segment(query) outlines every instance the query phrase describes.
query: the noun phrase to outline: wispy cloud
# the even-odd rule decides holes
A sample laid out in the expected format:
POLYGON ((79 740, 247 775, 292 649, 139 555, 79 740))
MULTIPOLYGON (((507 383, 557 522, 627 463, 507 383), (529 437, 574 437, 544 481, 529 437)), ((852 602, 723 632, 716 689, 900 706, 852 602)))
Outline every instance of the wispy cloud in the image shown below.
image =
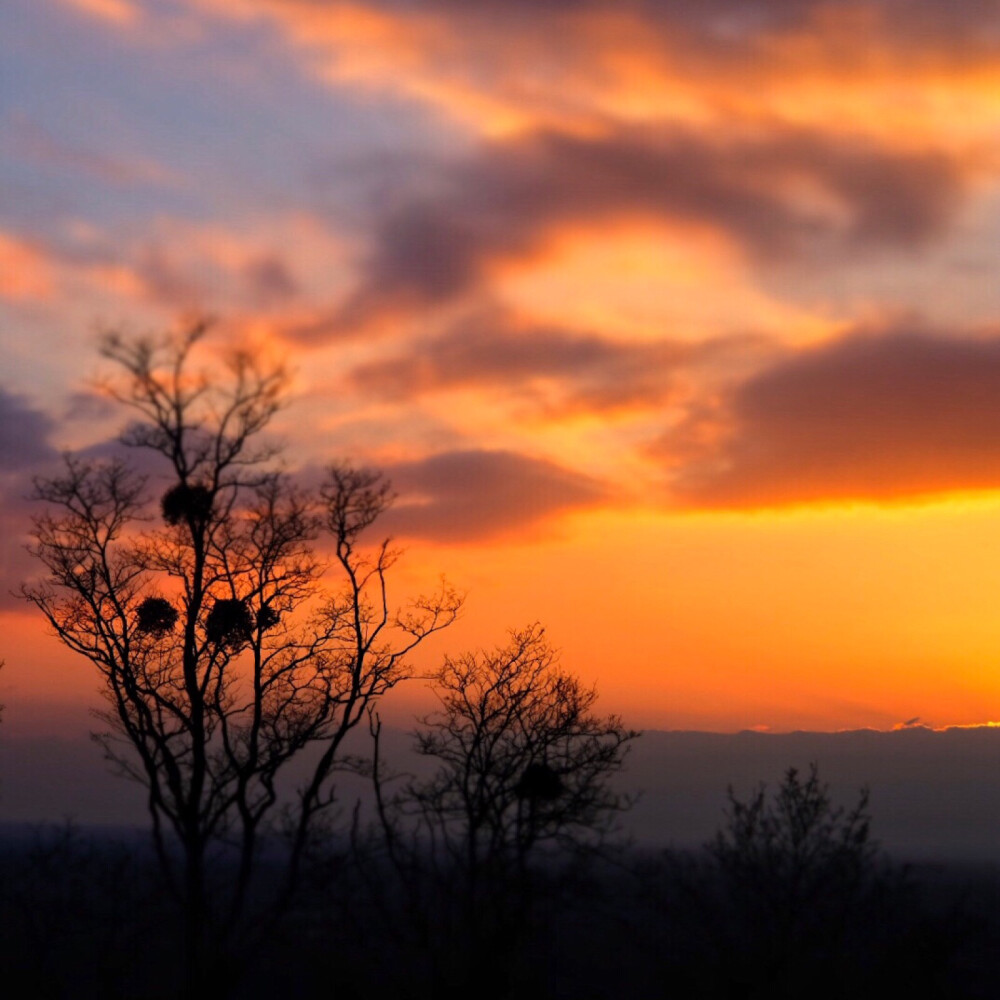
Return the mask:
POLYGON ((30 240, 0 231, 0 298, 12 300, 42 299, 52 291, 53 283, 52 268, 44 252, 34 246, 30 240))
POLYGON ((130 0, 59 0, 64 4, 95 18, 117 25, 129 25, 135 22, 139 16, 139 8, 130 0))
POLYGON ((389 465, 385 470, 401 497, 386 519, 387 528, 403 536, 447 543, 458 543, 521 536, 555 516, 602 505, 610 500, 614 492, 599 480, 563 467, 554 462, 511 452, 475 449, 440 453, 417 460, 389 465))
POLYGON ((413 340, 403 353, 359 365, 348 374, 348 381, 356 390, 398 402, 412 401, 426 395, 472 388, 510 398, 519 406, 528 406, 533 413, 554 418, 562 414, 609 413, 621 410, 663 408, 676 393, 678 376, 710 365, 722 355, 734 363, 741 356, 755 357, 766 346, 759 338, 743 337, 696 343, 663 339, 651 341, 623 341, 571 329, 520 324, 499 310, 467 317, 433 338, 413 340))
POLYGON ((145 184, 175 184, 181 180, 174 173, 152 159, 125 155, 61 138, 40 123, 32 120, 23 111, 11 115, 6 126, 9 153, 34 164, 52 168, 78 179, 84 176, 115 186, 135 186, 145 184))

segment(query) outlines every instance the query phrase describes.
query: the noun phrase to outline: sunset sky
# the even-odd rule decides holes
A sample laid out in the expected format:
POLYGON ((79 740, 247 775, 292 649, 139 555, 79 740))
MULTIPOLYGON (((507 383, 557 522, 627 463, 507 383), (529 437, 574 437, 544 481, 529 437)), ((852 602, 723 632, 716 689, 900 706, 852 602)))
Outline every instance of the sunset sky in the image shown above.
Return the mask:
POLYGON ((0 576, 0 693, 6 726, 53 727, 66 707, 95 703, 96 674, 47 637, 36 613, 8 594, 33 568, 23 549, 30 483, 62 450, 98 446, 114 437, 124 417, 94 391, 100 330, 161 331, 202 313, 218 318, 211 350, 242 342, 293 370, 292 402, 274 425, 295 468, 345 456, 386 469, 400 497, 387 525, 408 551, 396 584, 400 600, 444 574, 469 596, 463 621, 436 643, 431 655, 501 642, 508 627, 543 621, 566 666, 599 688, 601 705, 638 727, 726 730, 887 728, 916 716, 933 727, 1000 720, 1000 1, 936 0, 356 0, 7 0, 0 56, 0 576))

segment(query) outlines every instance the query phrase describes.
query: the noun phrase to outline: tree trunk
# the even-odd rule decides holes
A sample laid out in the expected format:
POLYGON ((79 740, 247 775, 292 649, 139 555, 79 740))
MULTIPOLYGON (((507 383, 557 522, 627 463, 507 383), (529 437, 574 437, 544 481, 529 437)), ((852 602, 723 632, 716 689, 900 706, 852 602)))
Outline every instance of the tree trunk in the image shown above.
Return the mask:
POLYGON ((208 920, 203 851, 200 845, 189 845, 186 855, 183 906, 184 987, 186 1000, 200 1000, 214 995, 211 982, 212 962, 208 939, 208 920))

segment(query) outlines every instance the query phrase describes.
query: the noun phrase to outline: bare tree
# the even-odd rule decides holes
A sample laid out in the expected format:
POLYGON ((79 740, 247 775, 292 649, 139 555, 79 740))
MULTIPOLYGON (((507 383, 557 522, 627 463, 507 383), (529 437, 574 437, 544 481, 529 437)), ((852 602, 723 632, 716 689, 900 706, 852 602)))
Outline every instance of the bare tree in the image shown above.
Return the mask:
POLYGON ((880 852, 877 843, 870 838, 869 791, 863 788, 851 809, 833 804, 828 787, 820 781, 815 763, 803 779, 796 768, 788 768, 779 787, 770 795, 762 784, 743 802, 730 789, 726 823, 707 846, 718 872, 735 903, 755 912, 755 922, 774 921, 783 933, 795 927, 802 928, 814 917, 829 917, 827 910, 836 903, 843 919, 879 869, 880 852))
MULTIPOLYGON (((596 847, 615 826, 616 815, 631 802, 609 785, 637 732, 625 729, 617 716, 600 717, 593 712, 597 694, 560 667, 541 625, 512 631, 504 646, 447 659, 433 679, 441 709, 421 720, 422 727, 415 735, 417 753, 439 764, 435 773, 425 780, 411 780, 390 800, 385 794, 377 748, 374 767, 376 796, 387 854, 400 880, 411 924, 424 936, 420 945, 436 957, 440 988, 464 991, 474 984, 481 995, 499 995, 504 990, 504 958, 510 959, 526 929, 537 882, 546 866, 555 871, 554 849, 596 847)), ((379 725, 372 726, 378 748, 379 725)))
POLYGON ((199 994, 211 969, 210 955, 224 952, 245 912, 261 844, 284 791, 290 840, 280 898, 287 900, 295 886, 316 820, 334 801, 331 779, 342 762, 344 740, 380 696, 410 673, 406 654, 456 618, 461 601, 448 586, 398 612, 390 604, 386 577, 396 557, 387 540, 370 547, 362 538, 392 501, 389 487, 376 472, 334 465, 318 497, 304 494, 272 466, 277 452, 259 438, 282 402, 286 379, 280 369, 262 369, 246 351, 232 354, 224 379, 193 370, 192 354, 206 329, 201 323, 180 336, 159 341, 106 337, 102 353, 118 365, 119 379, 108 382, 108 392, 139 415, 123 434, 124 443, 159 455, 167 476, 157 512, 147 496, 147 480, 122 460, 98 463, 67 457, 63 474, 36 483, 37 496, 47 507, 35 520, 33 552, 47 569, 47 579, 23 589, 64 645, 93 663, 103 677, 107 730, 99 737, 110 760, 145 787, 156 851, 164 874, 182 904, 188 991, 199 994), (309 772, 296 789, 279 783, 291 762, 309 757, 309 772), (333 555, 324 562, 316 549, 328 539, 333 555), (221 865, 231 876, 221 883, 211 876, 221 865))
POLYGON ((818 971, 830 987, 855 956, 863 955, 887 927, 903 934, 902 905, 908 896, 906 872, 891 865, 870 834, 869 793, 863 788, 852 806, 834 804, 828 786, 820 780, 817 765, 812 763, 806 776, 790 767, 773 793, 761 784, 743 801, 730 789, 726 822, 707 847, 709 863, 700 891, 703 927, 718 949, 717 969, 732 979, 769 994, 798 995, 815 990, 818 971))

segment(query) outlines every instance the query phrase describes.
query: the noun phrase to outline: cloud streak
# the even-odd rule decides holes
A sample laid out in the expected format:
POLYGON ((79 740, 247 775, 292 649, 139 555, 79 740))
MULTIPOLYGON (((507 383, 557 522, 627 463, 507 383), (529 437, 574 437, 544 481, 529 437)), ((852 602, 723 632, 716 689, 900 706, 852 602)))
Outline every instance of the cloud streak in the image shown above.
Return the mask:
POLYGON ((870 104, 889 110, 900 101, 892 95, 894 76, 914 70, 934 72, 939 91, 965 90, 978 71, 991 65, 997 56, 998 5, 993 1, 962 6, 941 0, 861 0, 855 2, 707 0, 696 5, 678 0, 550 0, 541 3, 443 0, 417 4, 387 0, 315 3, 310 0, 191 0, 223 17, 270 18, 317 74, 339 88, 361 88, 424 103, 481 134, 492 135, 554 127, 577 131, 598 128, 607 117, 720 121, 735 112, 760 121, 775 113, 795 116, 794 94, 808 103, 819 80, 830 93, 834 122, 870 130, 885 126, 854 105, 862 92, 870 104))
POLYGON ((359 366, 349 376, 350 385, 359 391, 398 401, 412 400, 425 395, 457 389, 473 388, 537 399, 538 405, 551 413, 581 410, 605 411, 628 406, 662 404, 670 395, 675 369, 709 352, 705 346, 669 342, 614 342, 593 334, 576 333, 556 328, 521 329, 494 315, 463 322, 434 338, 412 344, 405 354, 359 366))
POLYGON ((422 459, 389 465, 385 470, 400 498, 384 519, 386 528, 397 535, 450 544, 523 536, 557 516, 602 505, 612 500, 613 491, 597 480, 548 460, 500 450, 470 449, 435 454, 422 459))
POLYGON ((535 414, 552 418, 589 412, 607 415, 619 411, 659 409, 671 401, 682 382, 688 382, 693 371, 710 369, 720 358, 730 365, 759 363, 760 354, 776 350, 760 337, 738 336, 695 342, 669 340, 633 341, 612 340, 594 333, 554 327, 519 324, 503 312, 492 311, 458 322, 439 335, 407 344, 404 352, 356 366, 347 376, 347 384, 358 393, 403 404, 449 391, 475 389, 526 405, 535 414))

